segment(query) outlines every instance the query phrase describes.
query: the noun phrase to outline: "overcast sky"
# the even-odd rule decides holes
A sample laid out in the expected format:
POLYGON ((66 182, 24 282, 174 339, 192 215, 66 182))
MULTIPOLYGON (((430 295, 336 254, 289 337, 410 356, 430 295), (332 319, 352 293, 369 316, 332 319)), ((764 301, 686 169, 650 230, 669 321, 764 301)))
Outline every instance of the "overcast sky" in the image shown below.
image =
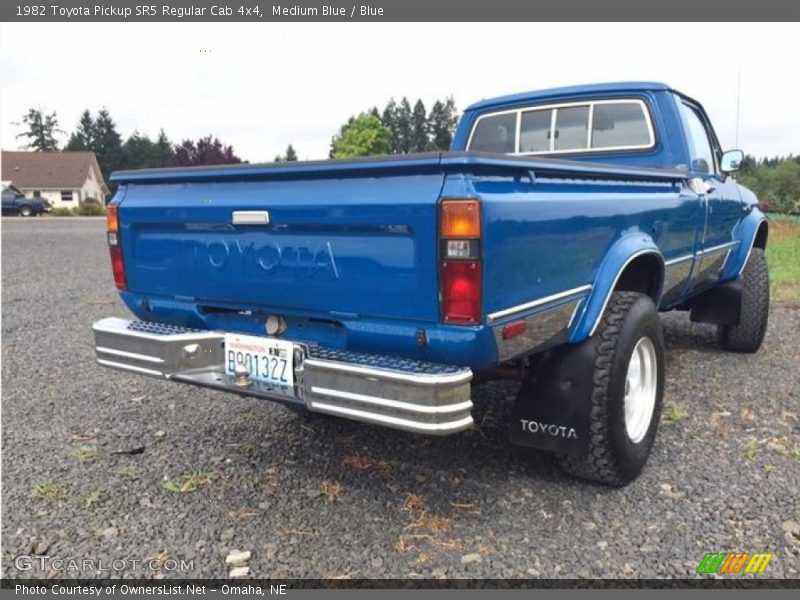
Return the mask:
POLYGON ((33 24, 13 23, 0 26, 0 143, 3 149, 18 149, 24 141, 15 137, 21 129, 13 124, 31 107, 57 112, 62 130, 73 131, 82 110, 108 107, 124 138, 135 130, 154 136, 162 126, 173 141, 214 133, 250 162, 270 160, 292 142, 301 159, 327 158, 330 138, 350 115, 375 105, 382 108, 390 97, 422 98, 428 109, 434 100, 453 95, 460 110, 480 98, 534 89, 591 82, 630 80, 662 80, 703 102, 725 148, 735 143, 737 74, 741 74, 739 146, 755 156, 800 153, 800 79, 796 74, 800 24, 562 24, 540 23, 487 24, 305 23, 258 24, 132 23, 95 24, 73 23, 33 24))

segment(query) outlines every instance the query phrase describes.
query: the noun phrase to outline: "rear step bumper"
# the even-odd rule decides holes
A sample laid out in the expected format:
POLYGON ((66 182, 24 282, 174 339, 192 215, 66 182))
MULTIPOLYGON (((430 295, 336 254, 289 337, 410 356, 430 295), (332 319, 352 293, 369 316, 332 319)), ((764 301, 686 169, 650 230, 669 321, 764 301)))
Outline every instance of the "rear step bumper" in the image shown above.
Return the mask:
POLYGON ((335 350, 294 342, 295 386, 289 393, 254 380, 244 387, 236 385, 234 378, 224 373, 224 333, 108 317, 93 324, 97 362, 104 366, 249 396, 303 405, 309 410, 419 433, 441 435, 458 432, 472 427, 470 387, 473 372, 466 368, 391 357, 335 350))

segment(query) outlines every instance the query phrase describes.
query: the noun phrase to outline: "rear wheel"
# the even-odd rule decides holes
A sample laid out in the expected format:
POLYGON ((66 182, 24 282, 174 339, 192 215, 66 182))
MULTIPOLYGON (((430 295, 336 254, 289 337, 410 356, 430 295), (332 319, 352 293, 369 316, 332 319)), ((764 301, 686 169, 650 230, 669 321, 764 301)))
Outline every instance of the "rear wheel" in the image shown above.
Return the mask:
POLYGON ((738 325, 718 325, 718 339, 721 346, 728 351, 754 353, 759 349, 765 336, 768 321, 769 303, 769 279, 766 259, 764 249, 753 247, 741 277, 742 292, 740 317, 738 325))
POLYGON ((33 211, 31 207, 27 205, 24 205, 20 207, 20 215, 24 217, 29 217, 33 215, 33 211))
POLYGON ((614 292, 597 331, 596 350, 592 375, 593 387, 591 392, 588 454, 579 457, 567 456, 559 458, 562 468, 573 475, 611 485, 624 485, 636 478, 646 463, 654 444, 662 407, 664 372, 664 346, 662 326, 653 302, 647 295, 631 292, 614 292))

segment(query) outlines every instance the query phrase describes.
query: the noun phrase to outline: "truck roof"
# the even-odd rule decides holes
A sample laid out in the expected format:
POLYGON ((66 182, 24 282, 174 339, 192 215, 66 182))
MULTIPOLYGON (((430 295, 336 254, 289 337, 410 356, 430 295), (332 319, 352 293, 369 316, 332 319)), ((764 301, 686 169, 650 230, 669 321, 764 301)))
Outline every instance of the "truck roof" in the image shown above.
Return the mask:
POLYGON ((673 89, 664 83, 637 81, 635 82, 618 82, 590 84, 544 89, 507 95, 481 100, 470 105, 466 110, 478 110, 501 105, 508 105, 519 104, 548 98, 575 95, 589 95, 602 93, 652 90, 665 91, 673 89))

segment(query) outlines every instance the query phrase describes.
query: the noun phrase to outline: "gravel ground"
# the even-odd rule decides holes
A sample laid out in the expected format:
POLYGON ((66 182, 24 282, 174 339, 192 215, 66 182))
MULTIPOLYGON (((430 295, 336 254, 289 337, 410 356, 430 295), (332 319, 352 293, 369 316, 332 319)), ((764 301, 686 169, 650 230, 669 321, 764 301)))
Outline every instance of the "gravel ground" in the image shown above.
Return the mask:
MULTIPOLYGON (((690 577, 706 551, 775 552, 767 572, 772 577, 797 578, 800 570, 800 374, 800 308, 773 307, 765 347, 755 356, 721 353, 711 327, 690 324, 685 314, 666 314, 667 363, 666 409, 655 450, 642 477, 625 489, 610 489, 566 478, 540 453, 512 447, 507 443, 507 408, 516 384, 490 384, 476 388, 478 430, 445 438, 427 438, 346 421, 297 415, 279 406, 106 370, 94 364, 90 323, 101 317, 126 314, 112 283, 101 219, 2 219, 2 576, 48 575, 48 570, 19 571, 12 557, 33 551, 56 557, 144 560, 155 556, 193 562, 194 570, 178 570, 177 576, 227 577, 226 556, 233 550, 251 551, 250 572, 259 577, 690 577), (197 491, 182 494, 166 489, 193 474, 197 491)), ((128 576, 153 576, 140 567, 126 570, 128 576)))

